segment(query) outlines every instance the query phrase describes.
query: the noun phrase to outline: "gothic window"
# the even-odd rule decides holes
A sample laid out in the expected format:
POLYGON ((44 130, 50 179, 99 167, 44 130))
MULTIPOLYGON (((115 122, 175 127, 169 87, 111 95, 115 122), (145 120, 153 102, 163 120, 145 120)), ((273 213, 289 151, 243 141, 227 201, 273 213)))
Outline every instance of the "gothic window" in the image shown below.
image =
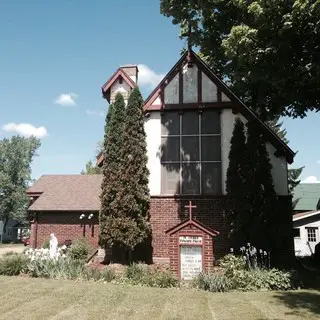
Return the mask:
POLYGON ((221 139, 220 116, 219 112, 212 110, 206 110, 201 113, 194 111, 186 111, 180 114, 179 112, 166 112, 161 116, 162 128, 161 133, 162 137, 161 158, 161 194, 212 195, 216 195, 221 193, 221 139))

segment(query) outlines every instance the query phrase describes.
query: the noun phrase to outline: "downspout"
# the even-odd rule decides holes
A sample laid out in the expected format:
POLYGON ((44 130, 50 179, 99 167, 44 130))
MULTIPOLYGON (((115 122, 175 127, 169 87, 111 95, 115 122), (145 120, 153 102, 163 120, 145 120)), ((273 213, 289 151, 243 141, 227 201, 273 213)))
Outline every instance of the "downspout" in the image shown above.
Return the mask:
POLYGON ((37 248, 37 240, 38 224, 38 213, 36 213, 35 216, 35 231, 34 244, 34 248, 37 248))

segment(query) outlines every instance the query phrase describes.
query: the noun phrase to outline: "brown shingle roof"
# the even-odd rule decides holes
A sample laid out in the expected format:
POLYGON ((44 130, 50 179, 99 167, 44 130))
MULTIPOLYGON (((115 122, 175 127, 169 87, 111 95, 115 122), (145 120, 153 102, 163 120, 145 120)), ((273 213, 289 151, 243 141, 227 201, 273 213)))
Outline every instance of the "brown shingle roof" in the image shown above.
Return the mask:
POLYGON ((314 210, 316 211, 310 211, 298 213, 293 215, 293 220, 296 220, 304 218, 318 214, 320 214, 320 211, 318 210, 314 210))
POLYGON ((27 191, 28 194, 43 192, 28 209, 32 211, 96 211, 100 209, 100 200, 99 198, 101 190, 102 175, 42 175, 27 191))

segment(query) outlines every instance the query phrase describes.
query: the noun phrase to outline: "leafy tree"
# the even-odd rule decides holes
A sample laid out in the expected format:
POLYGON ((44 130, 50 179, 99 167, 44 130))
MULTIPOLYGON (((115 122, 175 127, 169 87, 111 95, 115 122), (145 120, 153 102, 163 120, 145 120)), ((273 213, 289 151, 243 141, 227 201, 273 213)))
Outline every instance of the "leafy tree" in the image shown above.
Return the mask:
POLYGON ((246 226, 245 220, 248 214, 248 204, 246 200, 248 195, 248 183, 247 179, 248 175, 248 165, 247 167, 248 156, 246 144, 245 128, 243 123, 240 118, 236 118, 234 126, 233 133, 230 143, 231 143, 229 155, 229 165, 227 171, 226 189, 227 193, 232 199, 232 208, 230 211, 228 216, 231 227, 231 231, 230 235, 232 240, 233 245, 245 242, 245 230, 242 229, 246 226))
MULTIPOLYGON (((291 169, 288 169, 288 183, 289 193, 292 194, 294 190, 294 189, 300 182, 299 178, 304 168, 305 167, 301 167, 296 169, 295 168, 291 169)), ((287 138, 286 137, 287 133, 286 129, 282 128, 283 123, 279 121, 279 117, 276 117, 276 118, 270 121, 268 121, 268 124, 274 131, 285 143, 289 144, 289 142, 287 138)))
POLYGON ((189 23, 194 31, 188 36, 191 43, 200 48, 201 53, 209 65, 217 71, 229 84, 235 93, 258 113, 262 120, 268 120, 280 115, 286 115, 294 117, 305 117, 308 110, 319 110, 320 100, 320 47, 318 43, 320 36, 320 0, 290 0, 246 1, 240 0, 160 0, 162 14, 173 18, 173 23, 181 25, 181 35, 185 36, 189 23))
POLYGON ((149 237, 151 229, 148 221, 149 205, 150 200, 148 183, 149 173, 147 166, 147 153, 146 134, 144 128, 144 124, 143 99, 138 88, 134 88, 131 92, 126 110, 125 126, 122 144, 122 165, 120 169, 120 173, 121 187, 116 198, 120 199, 118 208, 119 214, 117 221, 111 221, 111 225, 116 222, 118 235, 117 238, 118 245, 130 252, 139 244, 145 241, 149 237))
POLYGON ((26 194, 26 190, 32 181, 31 176, 31 165, 33 158, 37 155, 36 152, 40 145, 40 140, 34 137, 27 138, 19 136, 14 136, 9 139, 6 138, 0 141, 0 220, 3 220, 5 227, 9 219, 16 219, 20 221, 26 220, 26 215, 28 203, 28 198, 26 194))
POLYGON ((120 186, 120 174, 122 151, 122 146, 125 118, 125 104, 123 96, 119 93, 116 96, 113 106, 109 108, 106 120, 104 140, 103 150, 104 154, 104 161, 102 169, 103 179, 101 189, 102 187, 101 200, 101 207, 99 215, 100 230, 99 239, 100 246, 108 246, 113 247, 117 240, 117 228, 114 222, 110 228, 112 221, 118 218, 119 214, 118 207, 121 200, 117 196, 120 186))
POLYGON ((86 167, 84 171, 83 169, 81 172, 82 175, 86 175, 101 174, 102 170, 102 169, 94 164, 93 164, 92 160, 90 160, 86 163, 86 167))

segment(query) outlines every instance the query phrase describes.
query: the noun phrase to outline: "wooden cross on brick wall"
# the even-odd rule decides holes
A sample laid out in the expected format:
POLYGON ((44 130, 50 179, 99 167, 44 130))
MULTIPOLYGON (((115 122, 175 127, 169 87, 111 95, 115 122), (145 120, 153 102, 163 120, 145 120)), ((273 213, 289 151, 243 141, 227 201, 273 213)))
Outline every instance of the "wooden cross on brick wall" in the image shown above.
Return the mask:
POLYGON ((189 220, 192 220, 192 209, 197 208, 197 207, 196 205, 192 205, 192 201, 189 201, 189 205, 184 205, 186 206, 184 207, 189 209, 189 220))

